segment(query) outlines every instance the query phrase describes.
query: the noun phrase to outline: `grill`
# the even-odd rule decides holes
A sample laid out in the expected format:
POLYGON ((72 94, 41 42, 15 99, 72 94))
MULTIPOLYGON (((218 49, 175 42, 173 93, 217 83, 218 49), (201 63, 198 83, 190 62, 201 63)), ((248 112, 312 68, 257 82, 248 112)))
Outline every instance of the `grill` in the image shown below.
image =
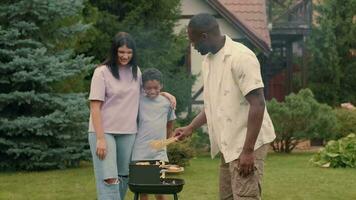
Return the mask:
POLYGON ((147 162, 141 161, 136 163, 130 164, 129 182, 129 186, 130 190, 134 193, 134 200, 139 200, 139 194, 171 194, 174 196, 174 200, 178 200, 177 194, 182 191, 183 187, 185 183, 183 179, 171 178, 165 178, 165 171, 162 164, 157 162, 147 162))

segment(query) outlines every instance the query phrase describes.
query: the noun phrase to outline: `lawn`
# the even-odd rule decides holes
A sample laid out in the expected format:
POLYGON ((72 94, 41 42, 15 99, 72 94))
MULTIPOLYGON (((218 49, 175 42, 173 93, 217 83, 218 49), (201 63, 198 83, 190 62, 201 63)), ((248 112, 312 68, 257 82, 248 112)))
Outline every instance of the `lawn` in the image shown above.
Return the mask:
MULTIPOLYGON (((352 200, 356 199, 356 169, 322 169, 311 166, 308 162, 312 154, 302 154, 282 155, 270 153, 266 163, 263 196, 263 200, 352 200)), ((43 172, 32 172, 0 173, 0 200, 12 199, 17 200, 28 199, 30 200, 55 199, 63 200, 68 199, 84 199, 95 200, 95 189, 92 168, 87 164, 77 169, 58 170, 43 172)), ((187 167, 185 173, 179 176, 187 182, 179 196, 181 200, 218 200, 218 169, 219 159, 212 160, 207 157, 200 157, 191 161, 191 166, 187 167)), ((131 192, 126 200, 133 199, 131 192)))

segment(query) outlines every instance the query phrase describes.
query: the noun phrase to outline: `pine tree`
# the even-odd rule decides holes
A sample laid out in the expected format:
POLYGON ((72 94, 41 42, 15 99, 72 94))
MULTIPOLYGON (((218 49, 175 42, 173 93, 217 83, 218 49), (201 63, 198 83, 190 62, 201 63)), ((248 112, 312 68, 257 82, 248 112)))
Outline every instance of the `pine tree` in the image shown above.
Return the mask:
POLYGON ((88 112, 85 94, 75 93, 60 93, 52 85, 74 76, 90 67, 90 59, 82 55, 75 56, 71 49, 78 34, 84 32, 89 26, 81 23, 78 14, 83 8, 83 2, 79 0, 5 0, 0 2, 0 169, 22 169, 31 170, 61 168, 78 165, 79 161, 88 157, 86 134, 88 112))

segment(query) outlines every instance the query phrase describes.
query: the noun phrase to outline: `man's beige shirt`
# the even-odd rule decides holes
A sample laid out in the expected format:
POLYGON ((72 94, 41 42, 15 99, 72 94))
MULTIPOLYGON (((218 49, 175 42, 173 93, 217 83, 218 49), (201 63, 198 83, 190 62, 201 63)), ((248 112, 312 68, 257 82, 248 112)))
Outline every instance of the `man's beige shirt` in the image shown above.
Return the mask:
MULTIPOLYGON (((226 35, 226 39, 224 47, 214 55, 209 53, 204 59, 202 65, 202 73, 204 80, 204 107, 207 119, 208 128, 211 147, 211 156, 214 157, 219 151, 223 154, 224 158, 227 163, 237 159, 242 151, 246 136, 249 105, 245 97, 249 92, 255 89, 264 87, 262 80, 259 63, 254 53, 242 44, 233 41, 226 35)), ((264 144, 272 142, 275 138, 274 127, 266 109, 265 111, 262 126, 255 145, 255 150, 264 144)))

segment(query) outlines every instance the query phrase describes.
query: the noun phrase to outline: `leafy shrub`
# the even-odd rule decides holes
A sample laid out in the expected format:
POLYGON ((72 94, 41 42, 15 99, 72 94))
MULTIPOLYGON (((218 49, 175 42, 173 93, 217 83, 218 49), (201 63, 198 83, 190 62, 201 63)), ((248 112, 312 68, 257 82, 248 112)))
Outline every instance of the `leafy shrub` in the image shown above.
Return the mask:
POLYGON ((206 132, 204 132, 202 128, 200 128, 194 133, 193 134, 191 138, 191 147, 192 147, 198 152, 206 152, 210 151, 210 147, 209 136, 206 132))
POLYGON ((191 139, 186 139, 186 140, 178 142, 172 144, 167 147, 167 152, 170 164, 176 164, 181 166, 185 166, 189 165, 189 160, 193 158, 195 154, 195 152, 191 146, 191 139))
MULTIPOLYGON (((193 148, 196 153, 202 153, 209 152, 210 150, 210 146, 209 135, 205 132, 204 132, 203 128, 199 128, 193 132, 190 143, 190 147, 193 148)), ((176 127, 185 126, 189 124, 194 118, 194 117, 198 115, 200 111, 193 111, 193 112, 189 114, 184 118, 178 119, 176 122, 176 127)))
POLYGON ((331 108, 325 104, 321 104, 316 101, 312 92, 310 89, 303 89, 297 94, 291 94, 286 97, 284 102, 278 102, 274 99, 267 104, 270 115, 274 124, 277 137, 273 144, 272 144, 274 151, 289 153, 294 149, 301 139, 308 139, 315 138, 328 139, 333 137, 336 124, 336 118, 331 108))
POLYGON ((352 168, 356 168, 356 138, 355 134, 349 134, 349 135, 336 141, 334 140, 329 141, 325 147, 320 152, 315 155, 314 156, 311 161, 316 165, 321 167, 344 168, 348 167, 352 168))
POLYGON ((337 128, 335 132, 336 132, 335 139, 338 139, 345 136, 350 133, 356 133, 356 112, 355 110, 339 109, 335 109, 334 112, 336 116, 337 120, 337 128))

